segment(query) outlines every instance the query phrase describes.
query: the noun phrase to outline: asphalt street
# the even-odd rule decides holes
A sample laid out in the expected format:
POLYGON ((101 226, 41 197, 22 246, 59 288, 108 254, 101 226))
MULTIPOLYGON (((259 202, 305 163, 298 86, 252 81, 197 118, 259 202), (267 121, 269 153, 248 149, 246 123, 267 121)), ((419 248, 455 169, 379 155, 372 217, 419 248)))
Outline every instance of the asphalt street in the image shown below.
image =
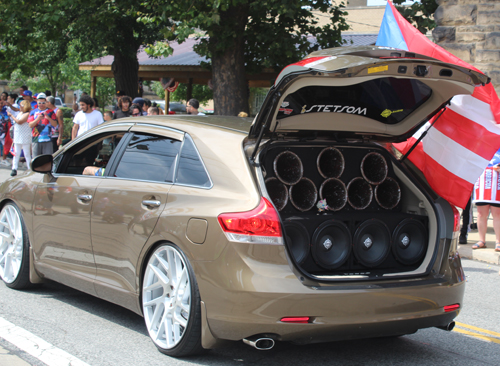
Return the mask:
MULTIPOLYGON (((142 317, 118 306, 59 284, 50 282, 29 291, 13 291, 0 282, 0 366, 41 365, 90 365, 94 366, 125 365, 302 365, 446 365, 500 365, 500 313, 496 311, 500 302, 499 289, 500 283, 498 256, 495 263, 463 258, 463 264, 467 281, 463 310, 457 319, 457 326, 451 333, 435 328, 421 330, 412 335, 396 338, 371 339, 299 346, 287 343, 279 343, 270 351, 258 351, 240 342, 231 343, 228 347, 210 351, 200 356, 180 359, 171 358, 158 352, 148 335, 142 317)), ((8 179, 11 170, 1 167, 0 180, 8 179)), ((469 236, 469 244, 461 246, 461 251, 468 250, 475 239, 473 231, 469 236)), ((491 248, 493 261, 496 254, 491 248)), ((482 252, 487 257, 489 249, 482 252)))

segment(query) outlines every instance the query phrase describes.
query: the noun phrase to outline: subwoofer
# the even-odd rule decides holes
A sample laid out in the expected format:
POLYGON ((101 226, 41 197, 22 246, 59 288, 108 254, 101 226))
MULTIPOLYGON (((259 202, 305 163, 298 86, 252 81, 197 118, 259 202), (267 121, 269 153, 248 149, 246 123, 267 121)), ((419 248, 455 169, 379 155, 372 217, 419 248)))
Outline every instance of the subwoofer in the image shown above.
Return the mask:
POLYGON ((327 147, 321 151, 318 155, 317 160, 317 167, 319 172, 323 178, 338 178, 343 173, 345 165, 343 154, 337 149, 333 147, 327 147))
POLYGON ((361 171, 362 175, 366 181, 373 185, 377 185, 381 183, 386 179, 388 172, 388 167, 385 159, 380 153, 372 152, 365 155, 361 163, 361 171))
POLYGON ((411 265, 420 261, 426 253, 428 236, 426 228, 420 221, 409 218, 400 222, 393 232, 393 240, 392 251, 397 261, 405 265, 411 265))
POLYGON ((297 263, 302 264, 305 260, 309 254, 310 246, 310 238, 309 234, 307 230, 301 223, 292 221, 284 222, 284 229, 287 246, 290 250, 293 256, 297 263))
POLYGON ((295 208, 299 210, 304 212, 309 210, 314 207, 317 201, 318 194, 317 189, 313 181, 307 178, 302 178, 298 183, 290 187, 289 197, 291 202, 295 208))
POLYGON ((347 201, 347 189, 344 183, 340 180, 336 178, 329 178, 323 182, 321 186, 319 191, 321 199, 326 199, 327 204, 329 209, 333 211, 338 211, 342 209, 346 205, 347 201))
POLYGON ((283 183, 287 185, 293 185, 299 182, 303 175, 303 167, 301 159, 294 153, 290 151, 283 151, 277 155, 273 162, 273 166, 276 177, 283 183))
POLYGON ((347 260, 351 252, 351 234, 348 228, 342 221, 330 220, 320 225, 315 231, 313 235, 311 250, 313 258, 318 265, 324 269, 333 270, 343 265, 347 260))
POLYGON ((272 177, 265 180, 265 183, 268 194, 272 201, 278 211, 280 211, 285 207, 288 202, 288 188, 281 182, 276 178, 272 177))
POLYGON ((373 195, 373 190, 371 186, 367 181, 360 177, 356 177, 350 181, 347 187, 347 198, 349 203, 354 209, 358 210, 362 210, 369 206, 372 201, 373 195))
POLYGON ((391 234, 386 224, 380 220, 374 219, 369 219, 359 225, 355 232, 353 240, 353 249, 355 257, 360 263, 366 267, 372 268, 381 264, 387 257, 390 251, 391 245, 391 234))

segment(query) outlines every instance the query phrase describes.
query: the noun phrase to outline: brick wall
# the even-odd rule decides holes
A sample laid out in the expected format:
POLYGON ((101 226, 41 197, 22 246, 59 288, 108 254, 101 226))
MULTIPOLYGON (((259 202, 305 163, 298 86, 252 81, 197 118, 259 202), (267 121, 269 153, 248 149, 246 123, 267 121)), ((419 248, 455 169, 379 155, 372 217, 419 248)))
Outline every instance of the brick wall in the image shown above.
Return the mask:
POLYGON ((500 0, 435 0, 439 6, 434 15, 437 26, 432 32, 435 42, 463 60, 473 65, 490 77, 497 92, 500 96, 500 0))

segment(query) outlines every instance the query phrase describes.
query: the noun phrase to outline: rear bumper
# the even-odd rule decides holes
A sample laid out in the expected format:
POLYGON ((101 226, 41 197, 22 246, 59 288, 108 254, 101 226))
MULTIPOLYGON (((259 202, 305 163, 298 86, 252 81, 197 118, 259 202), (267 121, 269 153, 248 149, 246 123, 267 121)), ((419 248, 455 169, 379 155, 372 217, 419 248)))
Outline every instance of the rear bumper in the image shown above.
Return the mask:
POLYGON ((408 334, 423 328, 446 325, 456 317, 461 309, 445 314, 443 306, 462 303, 465 287, 459 256, 450 257, 444 264, 447 268, 438 276, 430 276, 426 278, 384 281, 352 284, 337 284, 332 286, 316 288, 304 286, 292 272, 288 265, 283 247, 240 244, 232 244, 227 246, 223 254, 215 262, 195 262, 195 269, 202 299, 206 305, 208 325, 212 334, 218 339, 239 340, 258 334, 268 334, 277 340, 307 343, 408 334), (293 324, 280 322, 281 317, 310 316, 312 322, 305 324, 293 324))

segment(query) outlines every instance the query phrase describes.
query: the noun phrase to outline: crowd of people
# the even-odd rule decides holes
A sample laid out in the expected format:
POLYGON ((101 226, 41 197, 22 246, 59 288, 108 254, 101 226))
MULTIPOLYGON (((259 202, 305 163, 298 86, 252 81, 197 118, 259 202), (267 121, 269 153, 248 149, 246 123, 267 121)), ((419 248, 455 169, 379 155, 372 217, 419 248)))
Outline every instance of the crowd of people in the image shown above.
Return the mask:
MULTIPOLYGON (((63 111, 55 105, 55 99, 49 91, 35 94, 25 86, 21 86, 19 94, 3 92, 0 98, 0 142, 2 157, 0 165, 12 166, 11 176, 16 176, 22 158, 26 163, 26 168, 30 168, 31 157, 55 152, 63 143, 64 122, 63 117, 63 111), (8 162, 8 155, 13 156, 12 162, 8 162)), ((72 107, 73 125, 71 132, 71 140, 76 138, 87 131, 103 122, 121 118, 164 114, 163 110, 146 98, 139 97, 134 99, 121 93, 115 110, 101 113, 97 100, 84 93, 76 104, 72 107)), ((202 115, 205 114, 199 111, 199 101, 195 99, 190 99, 187 104, 186 109, 187 114, 202 115)))
POLYGON ((1 113, 0 141, 2 146, 2 160, 0 164, 7 166, 12 165, 11 176, 16 176, 21 157, 25 160, 27 168, 30 168, 31 157, 43 154, 52 154, 62 144, 63 130, 63 112, 55 104, 55 99, 48 91, 34 95, 26 86, 22 86, 19 91, 22 98, 18 103, 19 94, 15 93, 9 94, 3 91, 0 101, 1 113), (7 159, 8 154, 13 156, 11 164, 7 159))

